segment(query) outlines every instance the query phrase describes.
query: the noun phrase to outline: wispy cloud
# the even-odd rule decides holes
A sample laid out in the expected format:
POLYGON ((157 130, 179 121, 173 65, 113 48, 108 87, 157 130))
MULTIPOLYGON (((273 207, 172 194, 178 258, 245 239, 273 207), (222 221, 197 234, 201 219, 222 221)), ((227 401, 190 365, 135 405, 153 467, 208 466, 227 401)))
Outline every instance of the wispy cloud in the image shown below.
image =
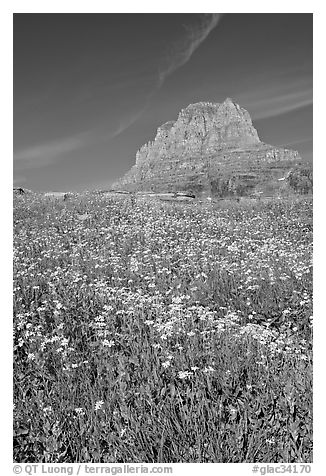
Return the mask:
POLYGON ((34 146, 26 148, 14 153, 14 160, 16 168, 21 169, 25 169, 47 165, 64 156, 64 155, 82 148, 86 145, 86 137, 83 133, 72 137, 60 139, 43 144, 38 144, 34 146))
POLYGON ((312 91, 308 90, 304 91, 301 91, 297 93, 291 93, 282 95, 278 97, 266 99, 261 101, 257 106, 256 112, 254 112, 252 116, 254 120, 259 120, 281 115, 292 111, 304 107, 308 106, 312 104, 312 91))
POLYGON ((185 34, 182 39, 170 45, 169 50, 164 59, 160 64, 157 78, 153 82, 154 85, 146 97, 141 107, 136 111, 127 119, 121 123, 117 130, 111 136, 116 137, 126 130, 139 119, 148 106, 153 97, 163 85, 166 79, 177 70, 188 62, 194 53, 206 39, 211 32, 217 25, 222 15, 217 13, 205 14, 198 15, 198 20, 196 24, 185 25, 185 34))
POLYGON ((300 138, 299 139, 293 140, 289 142, 281 144, 279 145, 284 146, 292 146, 301 144, 307 144, 311 145, 313 143, 313 139, 311 138, 303 138, 305 139, 300 138))
POLYGON ((109 134, 108 138, 112 139, 118 136, 126 130, 133 124, 134 124, 143 113, 146 108, 148 104, 148 97, 145 101, 145 102, 141 108, 133 113, 129 113, 131 114, 127 117, 121 119, 117 128, 109 134))
POLYGON ((253 120, 260 120, 281 115, 307 106, 311 105, 313 101, 313 95, 312 84, 307 80, 291 78, 290 80, 284 81, 273 80, 272 84, 267 78, 265 87, 253 87, 251 91, 237 95, 237 99, 239 103, 248 109, 253 120))
POLYGON ((193 54, 198 48, 203 43, 210 33, 217 25, 221 17, 221 14, 216 13, 212 14, 203 14, 199 16, 199 22, 195 25, 185 25, 186 35, 183 39, 171 46, 171 54, 168 55, 165 61, 161 66, 159 74, 158 88, 162 86, 166 78, 190 60, 193 54))

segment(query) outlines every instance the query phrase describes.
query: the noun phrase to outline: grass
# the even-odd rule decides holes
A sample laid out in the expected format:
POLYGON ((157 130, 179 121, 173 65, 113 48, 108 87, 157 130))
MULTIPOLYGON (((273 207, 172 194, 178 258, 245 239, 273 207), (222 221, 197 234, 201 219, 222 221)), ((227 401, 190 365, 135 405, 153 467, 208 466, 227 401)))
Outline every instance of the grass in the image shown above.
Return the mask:
POLYGON ((85 194, 76 196, 67 202, 51 202, 40 196, 15 197, 14 209, 14 461, 19 462, 137 462, 199 462, 312 462, 312 201, 308 198, 249 205, 234 204, 225 209, 217 205, 132 202, 85 194))

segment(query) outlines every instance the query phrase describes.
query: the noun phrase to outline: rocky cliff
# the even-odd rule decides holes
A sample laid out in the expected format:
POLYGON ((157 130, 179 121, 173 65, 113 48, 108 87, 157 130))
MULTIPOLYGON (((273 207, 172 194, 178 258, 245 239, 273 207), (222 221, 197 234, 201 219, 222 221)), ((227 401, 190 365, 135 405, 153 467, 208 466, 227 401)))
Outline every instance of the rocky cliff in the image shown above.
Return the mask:
POLYGON ((190 105, 179 113, 177 120, 168 122, 159 127, 154 141, 147 143, 137 152, 135 165, 112 188, 134 191, 153 191, 157 192, 186 191, 201 195, 247 195, 253 193, 271 193, 285 186, 282 180, 286 174, 301 163, 300 155, 295 151, 274 147, 261 142, 248 112, 228 97, 223 103, 202 102, 190 105))

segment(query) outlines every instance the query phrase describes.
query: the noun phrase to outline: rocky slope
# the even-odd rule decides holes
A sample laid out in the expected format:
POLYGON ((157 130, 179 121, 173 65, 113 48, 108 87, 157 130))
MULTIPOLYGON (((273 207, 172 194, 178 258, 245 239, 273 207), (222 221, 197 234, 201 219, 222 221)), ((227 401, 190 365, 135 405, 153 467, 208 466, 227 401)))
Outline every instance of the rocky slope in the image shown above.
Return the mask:
POLYGON ((271 194, 278 193, 287 186, 287 182, 283 177, 303 162, 296 151, 278 148, 261 142, 257 132, 253 126, 249 113, 228 98, 222 103, 202 102, 190 105, 179 113, 177 120, 168 122, 159 127, 154 141, 147 143, 137 152, 135 165, 112 188, 121 190, 166 192, 173 191, 189 191, 197 195, 236 196, 257 193, 271 194))

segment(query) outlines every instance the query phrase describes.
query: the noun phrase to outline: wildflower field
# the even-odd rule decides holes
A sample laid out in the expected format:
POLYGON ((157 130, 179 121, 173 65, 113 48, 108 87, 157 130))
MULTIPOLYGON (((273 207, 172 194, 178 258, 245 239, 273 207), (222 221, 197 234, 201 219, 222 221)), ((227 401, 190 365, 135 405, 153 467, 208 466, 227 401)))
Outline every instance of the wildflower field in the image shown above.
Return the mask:
POLYGON ((251 462, 312 462, 312 201, 310 197, 264 203, 196 204, 155 203, 105 198, 90 193, 75 196, 66 202, 54 202, 39 195, 14 197, 14 462, 112 462, 159 463, 251 462))

